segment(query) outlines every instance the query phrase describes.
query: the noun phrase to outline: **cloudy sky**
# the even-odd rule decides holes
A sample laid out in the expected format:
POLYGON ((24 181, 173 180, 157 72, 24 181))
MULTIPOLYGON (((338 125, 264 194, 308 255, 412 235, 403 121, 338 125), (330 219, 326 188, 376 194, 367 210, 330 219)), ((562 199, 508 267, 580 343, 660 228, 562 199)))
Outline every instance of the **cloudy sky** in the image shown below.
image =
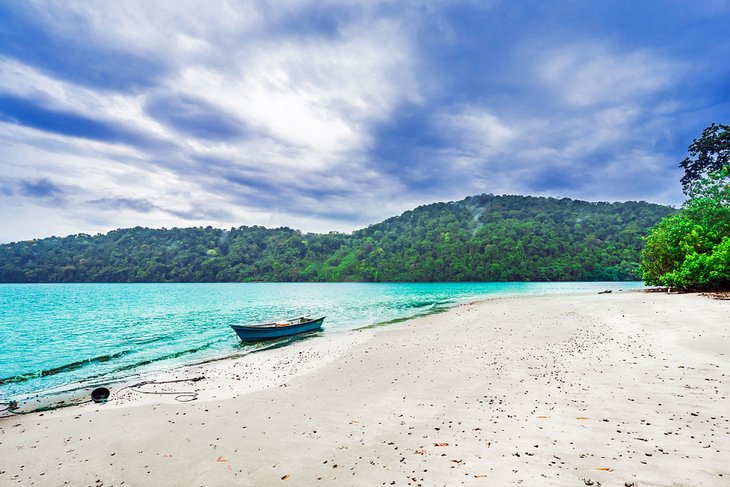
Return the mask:
POLYGON ((711 122, 730 123, 730 1, 445 1, 192 1, 0 1, 0 242, 82 232, 91 234, 121 227, 284 225, 307 231, 351 231, 422 204, 482 193, 558 196, 599 201, 640 200, 677 205, 683 201, 678 164, 692 140, 711 122))

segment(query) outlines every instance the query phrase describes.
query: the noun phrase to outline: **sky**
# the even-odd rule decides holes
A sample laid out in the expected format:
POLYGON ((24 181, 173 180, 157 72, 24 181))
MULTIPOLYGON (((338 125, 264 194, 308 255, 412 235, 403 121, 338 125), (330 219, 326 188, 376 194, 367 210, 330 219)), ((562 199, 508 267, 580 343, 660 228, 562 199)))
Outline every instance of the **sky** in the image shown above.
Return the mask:
POLYGON ((317 232, 353 231, 420 205, 483 193, 537 195, 600 201, 640 200, 677 206, 683 202, 678 164, 687 154, 687 147, 710 123, 730 123, 730 0, 596 2, 592 0, 372 1, 327 0, 227 1, 0 1, 0 242, 83 233, 94 234, 128 226, 166 227, 263 225, 317 232))

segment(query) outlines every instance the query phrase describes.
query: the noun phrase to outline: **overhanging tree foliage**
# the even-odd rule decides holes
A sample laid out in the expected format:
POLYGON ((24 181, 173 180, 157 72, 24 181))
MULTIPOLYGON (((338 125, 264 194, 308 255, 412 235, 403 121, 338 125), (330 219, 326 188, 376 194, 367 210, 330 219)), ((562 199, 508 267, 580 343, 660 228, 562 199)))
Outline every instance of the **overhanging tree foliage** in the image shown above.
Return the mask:
POLYGON ((700 138, 694 140, 688 149, 690 156, 681 161, 680 166, 685 170, 685 174, 681 179, 683 189, 687 192, 692 183, 706 177, 709 173, 719 171, 730 164, 730 126, 714 123, 704 129, 700 138))

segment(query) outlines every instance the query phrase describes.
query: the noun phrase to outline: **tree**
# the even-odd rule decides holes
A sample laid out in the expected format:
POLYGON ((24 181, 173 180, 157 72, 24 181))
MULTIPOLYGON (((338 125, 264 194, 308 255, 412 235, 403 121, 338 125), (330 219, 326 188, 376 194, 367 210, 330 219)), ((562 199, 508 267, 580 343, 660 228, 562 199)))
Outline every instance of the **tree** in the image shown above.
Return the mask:
POLYGON ((643 250, 641 267, 644 280, 648 285, 657 285, 683 289, 730 289, 730 167, 726 166, 719 171, 713 172, 706 178, 693 181, 688 188, 690 198, 679 213, 666 218, 656 225, 647 239, 643 250))
POLYGON ((680 166, 686 171, 681 180, 685 194, 692 182, 706 177, 709 173, 719 171, 724 167, 730 165, 730 126, 714 123, 704 129, 700 138, 694 140, 688 149, 690 156, 681 161, 680 166))
POLYGON ((289 228, 242 227, 220 230, 209 227, 179 228, 158 230, 140 227, 116 230, 104 235, 75 235, 64 238, 51 238, 0 245, 0 282, 14 282, 269 281, 426 281, 639 279, 637 271, 644 234, 663 217, 676 211, 671 208, 642 202, 614 203, 591 203, 564 199, 509 196, 479 195, 455 202, 426 205, 352 233, 305 234, 289 228))

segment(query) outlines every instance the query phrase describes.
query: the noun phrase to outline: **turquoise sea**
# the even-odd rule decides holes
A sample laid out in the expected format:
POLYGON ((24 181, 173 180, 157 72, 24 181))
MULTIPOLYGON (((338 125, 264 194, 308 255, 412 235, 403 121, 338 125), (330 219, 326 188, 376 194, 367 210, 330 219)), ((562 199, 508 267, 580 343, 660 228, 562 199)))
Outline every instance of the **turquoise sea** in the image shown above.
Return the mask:
POLYGON ((595 292, 605 289, 633 289, 643 287, 639 282, 603 283, 580 282, 576 283, 227 283, 137 284, 0 284, 0 402, 32 395, 110 383, 141 372, 233 354, 247 353, 261 349, 262 345, 241 345, 229 324, 262 322, 306 314, 327 316, 323 330, 312 338, 438 311, 461 302, 489 296, 576 292, 595 292))

